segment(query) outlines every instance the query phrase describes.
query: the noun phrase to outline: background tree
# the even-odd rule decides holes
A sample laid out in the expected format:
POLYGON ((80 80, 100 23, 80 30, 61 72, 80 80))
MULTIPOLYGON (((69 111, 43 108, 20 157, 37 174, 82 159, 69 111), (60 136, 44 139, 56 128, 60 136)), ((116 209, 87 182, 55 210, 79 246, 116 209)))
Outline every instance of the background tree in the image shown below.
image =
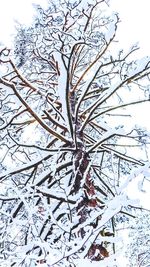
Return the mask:
POLYGON ((46 266, 80 266, 84 264, 99 266, 116 266, 115 243, 117 242, 115 229, 119 217, 123 215, 132 216, 127 208, 134 205, 125 192, 129 183, 140 173, 146 176, 149 166, 145 149, 148 133, 136 127, 129 130, 127 122, 129 118, 125 108, 132 105, 149 101, 148 87, 150 67, 149 57, 137 61, 130 57, 138 48, 135 44, 126 54, 122 51, 114 52, 115 37, 119 19, 117 14, 107 15, 102 11, 107 5, 105 0, 80 1, 61 1, 49 1, 49 7, 46 11, 37 6, 37 16, 31 28, 20 28, 16 37, 14 53, 6 48, 2 48, 0 54, 0 61, 3 68, 0 80, 1 127, 0 132, 1 166, 2 170, 0 178, 2 190, 0 198, 1 204, 1 262, 9 266, 33 266, 42 264, 46 266))
POLYGON ((150 258, 149 247, 150 239, 149 224, 150 216, 149 211, 138 211, 136 214, 136 219, 133 220, 131 224, 130 222, 129 235, 129 239, 127 248, 126 253, 126 257, 128 257, 130 265, 129 263, 129 266, 131 267, 135 266, 142 267, 146 267, 150 266, 150 258))

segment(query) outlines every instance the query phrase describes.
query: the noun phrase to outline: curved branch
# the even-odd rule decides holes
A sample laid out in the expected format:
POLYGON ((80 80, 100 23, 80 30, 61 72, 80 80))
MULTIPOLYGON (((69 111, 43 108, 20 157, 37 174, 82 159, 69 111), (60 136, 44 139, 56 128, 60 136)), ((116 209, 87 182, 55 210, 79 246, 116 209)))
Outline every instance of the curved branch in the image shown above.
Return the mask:
POLYGON ((58 139, 66 143, 69 143, 69 140, 64 137, 63 135, 59 134, 55 131, 48 127, 47 124, 46 125, 40 117, 39 119, 39 117, 31 108, 27 103, 21 96, 18 92, 14 84, 1 78, 0 77, 0 82, 6 86, 10 87, 11 88, 12 88, 15 94, 21 102, 27 109, 28 111, 38 122, 46 131, 54 136, 58 139))

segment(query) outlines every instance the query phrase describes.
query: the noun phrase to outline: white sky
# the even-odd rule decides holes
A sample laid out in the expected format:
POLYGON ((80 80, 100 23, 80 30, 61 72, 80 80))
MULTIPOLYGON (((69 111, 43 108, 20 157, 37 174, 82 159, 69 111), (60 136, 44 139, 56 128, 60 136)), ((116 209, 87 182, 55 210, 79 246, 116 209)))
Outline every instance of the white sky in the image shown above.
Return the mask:
POLYGON ((120 24, 118 30, 118 34, 120 42, 123 47, 127 47, 134 42, 135 42, 139 41, 142 53, 146 55, 150 55, 150 33, 149 29, 150 25, 150 0, 110 0, 111 5, 113 9, 119 11, 120 18, 122 22, 120 24))

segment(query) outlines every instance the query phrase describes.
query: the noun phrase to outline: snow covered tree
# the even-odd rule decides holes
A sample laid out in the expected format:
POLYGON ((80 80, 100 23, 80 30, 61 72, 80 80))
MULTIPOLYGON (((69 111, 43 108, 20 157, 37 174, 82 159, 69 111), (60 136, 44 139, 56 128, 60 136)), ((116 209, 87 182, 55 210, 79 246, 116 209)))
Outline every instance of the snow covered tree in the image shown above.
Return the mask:
POLYGON ((150 255, 149 251, 150 237, 149 225, 150 219, 150 215, 149 211, 140 211, 142 212, 137 212, 137 214, 136 219, 132 221, 132 224, 130 224, 131 227, 129 231, 129 239, 126 255, 129 259, 129 266, 132 267, 136 266, 141 267, 149 267, 150 265, 150 255))
POLYGON ((149 101, 149 89, 150 57, 134 61, 132 55, 138 48, 135 44, 126 54, 122 50, 115 52, 115 39, 119 18, 117 14, 110 14, 104 11, 108 7, 106 1, 102 0, 70 1, 64 0, 54 1, 50 0, 48 9, 44 10, 37 5, 37 16, 32 26, 28 29, 24 28, 19 29, 15 42, 14 53, 6 48, 1 48, 0 53, 1 72, 0 77, 0 103, 1 107, 0 128, 0 161, 1 171, 0 178, 1 188, 0 201, 1 263, 5 266, 63 266, 67 267, 87 265, 92 266, 117 266, 117 260, 116 244, 118 240, 115 229, 119 218, 123 216, 130 216, 129 208, 133 207, 133 201, 128 198, 126 190, 130 182, 140 174, 143 178, 149 170, 149 165, 145 151, 148 133, 133 125, 131 129, 128 125, 129 118, 128 109, 131 105, 140 104, 143 108, 143 103, 149 101))

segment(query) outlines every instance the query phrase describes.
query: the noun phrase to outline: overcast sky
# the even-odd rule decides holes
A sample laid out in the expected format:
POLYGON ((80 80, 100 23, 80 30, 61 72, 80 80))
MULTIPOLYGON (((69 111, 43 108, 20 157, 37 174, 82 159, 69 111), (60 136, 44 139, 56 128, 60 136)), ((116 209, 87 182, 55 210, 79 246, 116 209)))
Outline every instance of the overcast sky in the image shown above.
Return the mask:
POLYGON ((150 0, 110 0, 112 8, 115 10, 119 11, 120 18, 122 22, 120 24, 118 30, 119 38, 121 42, 121 44, 127 46, 131 44, 133 42, 139 41, 142 53, 146 55, 150 55, 150 33, 149 29, 150 25, 150 14, 149 16, 150 8, 150 0))

